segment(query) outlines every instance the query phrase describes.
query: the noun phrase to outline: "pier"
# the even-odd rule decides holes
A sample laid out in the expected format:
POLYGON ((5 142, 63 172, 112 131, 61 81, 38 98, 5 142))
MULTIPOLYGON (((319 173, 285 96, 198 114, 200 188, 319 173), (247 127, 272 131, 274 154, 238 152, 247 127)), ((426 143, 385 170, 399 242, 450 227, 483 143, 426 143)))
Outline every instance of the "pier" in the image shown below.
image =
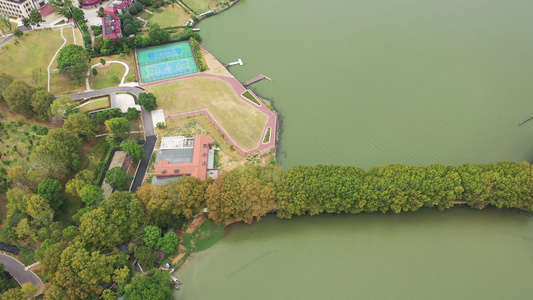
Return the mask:
POLYGON ((246 86, 254 83, 259 81, 263 79, 266 79, 270 81, 274 81, 273 80, 266 76, 262 74, 259 74, 261 75, 252 78, 243 82, 242 83, 243 86, 246 86))
POLYGON ((227 66, 240 65, 242 66, 243 64, 242 60, 239 58, 237 61, 229 63, 228 65, 227 63, 227 66))

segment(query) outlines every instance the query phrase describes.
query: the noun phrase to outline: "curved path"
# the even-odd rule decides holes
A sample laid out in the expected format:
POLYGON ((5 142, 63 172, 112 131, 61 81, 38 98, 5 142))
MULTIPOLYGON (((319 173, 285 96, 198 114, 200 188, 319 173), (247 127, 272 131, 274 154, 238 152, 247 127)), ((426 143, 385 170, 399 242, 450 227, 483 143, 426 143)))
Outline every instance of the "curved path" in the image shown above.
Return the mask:
POLYGON ((50 62, 50 63, 47 69, 48 73, 48 92, 50 92, 51 72, 50 70, 51 66, 56 58, 61 49, 66 45, 67 41, 63 34, 63 27, 61 27, 61 35, 64 40, 64 42, 61 46, 57 51, 54 56, 50 62))
POLYGON ((263 131, 261 138, 256 148, 246 151, 235 144, 231 138, 209 112, 205 109, 200 110, 198 111, 185 113, 169 116, 165 118, 166 120, 179 118, 202 113, 214 124, 216 128, 220 130, 228 143, 234 147, 241 154, 246 155, 261 151, 275 147, 275 136, 277 119, 273 112, 271 111, 263 104, 259 106, 241 95, 246 91, 250 92, 255 98, 259 98, 252 91, 247 89, 235 78, 221 75, 206 73, 197 73, 195 74, 188 75, 170 79, 152 83, 143 84, 140 86, 147 86, 164 83, 195 77, 216 78, 224 81, 230 84, 234 91, 237 97, 246 103, 265 114, 268 118, 263 131), (270 132, 269 143, 263 143, 265 136, 268 131, 268 128, 271 128, 270 132))
POLYGON ((36 286, 41 287, 41 291, 44 285, 40 278, 34 273, 30 270, 26 270, 24 265, 20 262, 14 258, 10 256, 0 252, 0 263, 4 264, 5 270, 9 272, 17 281, 21 286, 25 283, 30 282, 36 286))
MULTIPOLYGON (((105 63, 107 64, 107 63, 111 64, 116 63, 122 64, 125 68, 125 72, 120 83, 120 85, 124 85, 125 79, 129 72, 129 66, 125 63, 121 61, 109 61, 105 63)), ((87 91, 92 91, 91 87, 90 89, 90 84, 89 80, 92 69, 102 64, 99 64, 101 63, 97 64, 96 64, 90 67, 87 73, 86 85, 87 91)))

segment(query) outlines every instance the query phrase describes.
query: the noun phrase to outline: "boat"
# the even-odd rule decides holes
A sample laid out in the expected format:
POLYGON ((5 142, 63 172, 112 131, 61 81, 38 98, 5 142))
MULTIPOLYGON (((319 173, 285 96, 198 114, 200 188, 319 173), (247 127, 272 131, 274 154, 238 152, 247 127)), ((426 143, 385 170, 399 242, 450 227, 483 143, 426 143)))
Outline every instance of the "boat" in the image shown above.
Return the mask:
POLYGON ((172 283, 174 284, 181 285, 182 283, 180 280, 173 276, 171 276, 172 283))
POLYGON ((192 28, 191 30, 195 32, 201 31, 200 30, 200 28, 192 28))

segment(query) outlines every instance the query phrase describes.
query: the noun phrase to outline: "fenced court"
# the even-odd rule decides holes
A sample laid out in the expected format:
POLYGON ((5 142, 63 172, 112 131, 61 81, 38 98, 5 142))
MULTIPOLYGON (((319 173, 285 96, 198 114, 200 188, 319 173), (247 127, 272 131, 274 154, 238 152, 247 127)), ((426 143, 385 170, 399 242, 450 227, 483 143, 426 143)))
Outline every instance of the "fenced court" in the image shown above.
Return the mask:
POLYGON ((188 42, 180 42, 177 43, 137 50, 136 53, 137 61, 141 83, 147 83, 181 76, 196 73, 199 71, 190 46, 188 42))

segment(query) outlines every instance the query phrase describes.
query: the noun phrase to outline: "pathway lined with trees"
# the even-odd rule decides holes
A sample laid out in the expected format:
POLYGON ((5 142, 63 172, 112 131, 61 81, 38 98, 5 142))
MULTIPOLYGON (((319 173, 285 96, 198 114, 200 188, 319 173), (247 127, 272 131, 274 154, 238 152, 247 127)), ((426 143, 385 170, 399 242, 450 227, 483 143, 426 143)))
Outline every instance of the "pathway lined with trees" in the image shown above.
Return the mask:
POLYGON ((26 270, 25 266, 21 262, 10 256, 0 252, 0 263, 4 264, 5 270, 9 272, 17 281, 21 286, 25 283, 29 282, 36 286, 44 287, 42 280, 34 273, 30 270, 26 270))

